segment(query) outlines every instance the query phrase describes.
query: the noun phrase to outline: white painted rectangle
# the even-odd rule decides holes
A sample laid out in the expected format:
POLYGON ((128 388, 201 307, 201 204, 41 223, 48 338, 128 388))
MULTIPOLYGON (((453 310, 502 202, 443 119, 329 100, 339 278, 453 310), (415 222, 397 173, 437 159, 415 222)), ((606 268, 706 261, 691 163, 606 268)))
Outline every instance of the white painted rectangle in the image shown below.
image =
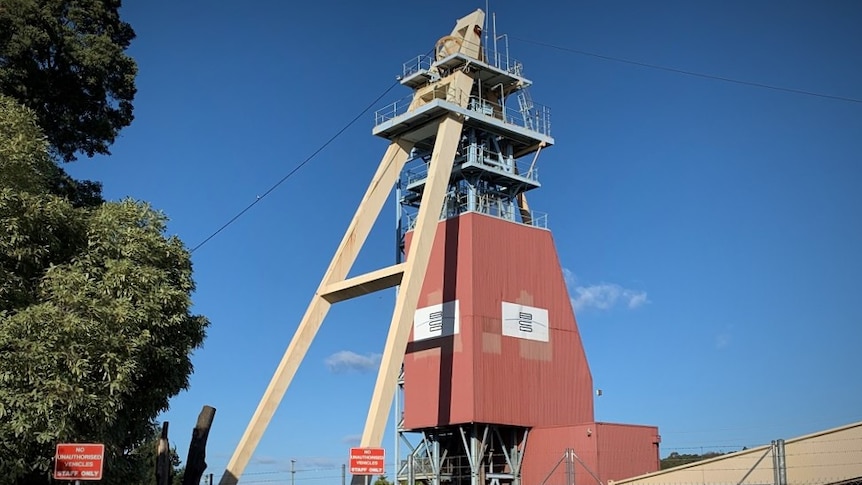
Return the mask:
POLYGON ((504 301, 502 304, 502 335, 525 339, 545 342, 549 342, 549 321, 547 309, 528 306, 504 301))
POLYGON ((460 319, 459 304, 458 300, 416 309, 414 317, 413 341, 419 341, 428 339, 454 335, 460 333, 460 319))

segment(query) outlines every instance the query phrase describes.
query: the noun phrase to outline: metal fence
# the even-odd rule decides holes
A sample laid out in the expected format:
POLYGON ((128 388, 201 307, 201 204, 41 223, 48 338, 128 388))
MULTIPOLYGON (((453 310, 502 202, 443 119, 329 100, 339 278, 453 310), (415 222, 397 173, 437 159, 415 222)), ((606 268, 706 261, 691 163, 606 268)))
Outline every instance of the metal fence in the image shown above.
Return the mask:
POLYGON ((573 450, 567 450, 565 454, 550 471, 545 479, 536 485, 829 485, 862 485, 862 449, 858 440, 834 440, 822 439, 817 442, 799 441, 785 444, 785 440, 777 440, 765 446, 723 454, 714 458, 690 463, 634 478, 600 481, 597 471, 578 457, 573 450))

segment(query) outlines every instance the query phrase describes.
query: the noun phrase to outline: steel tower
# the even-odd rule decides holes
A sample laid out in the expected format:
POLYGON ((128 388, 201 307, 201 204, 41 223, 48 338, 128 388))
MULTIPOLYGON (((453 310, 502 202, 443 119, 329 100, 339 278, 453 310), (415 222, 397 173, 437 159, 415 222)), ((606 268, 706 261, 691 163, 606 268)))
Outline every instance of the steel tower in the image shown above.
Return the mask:
POLYGON ((407 448, 405 460, 398 456, 397 480, 403 484, 460 485, 540 484, 544 477, 566 474, 566 483, 587 483, 622 478, 658 469, 658 433, 655 427, 594 423, 592 378, 551 234, 547 227, 547 216, 529 209, 525 193, 540 187, 536 160, 545 148, 552 146, 550 110, 532 101, 521 63, 509 57, 508 47, 498 51, 496 27, 489 46, 482 28, 485 13, 479 10, 459 20, 451 34, 440 39, 431 55, 417 57, 404 64, 401 82, 415 91, 411 97, 377 111, 374 134, 390 139, 409 139, 415 146, 398 182, 400 248, 409 259, 413 251, 414 221, 425 202, 434 152, 440 142, 433 128, 435 119, 451 115, 463 120, 438 225, 404 359, 396 404, 398 442, 407 448))
POLYGON ((486 44, 485 13, 478 9, 457 21, 450 35, 440 38, 430 56, 420 56, 405 64, 400 83, 414 90, 412 95, 377 112, 373 134, 391 141, 347 230, 223 475, 219 485, 236 485, 332 304, 394 286, 399 288, 360 447, 380 447, 396 388, 400 388, 398 431, 422 436, 417 446, 405 439, 410 451, 396 478, 408 483, 467 485, 538 484, 562 454, 578 451, 580 466, 602 480, 621 478, 658 469, 657 428, 594 423, 591 375, 546 217, 529 209, 525 193, 539 187, 536 164, 539 154, 552 144, 549 110, 532 102, 521 64, 486 44), (399 197, 398 261, 394 265, 354 277, 347 276, 393 186, 399 197), (624 443, 627 456, 612 454, 624 443))
MULTIPOLYGON (((398 471, 398 480, 406 483, 447 481, 457 483, 518 483, 529 424, 499 416, 491 418, 469 403, 482 385, 470 367, 479 356, 463 348, 469 331, 479 327, 469 314, 476 295, 467 280, 485 269, 460 258, 475 260, 471 243, 486 237, 508 236, 514 224, 545 232, 547 216, 529 209, 525 193, 540 186, 536 163, 541 150, 552 145, 549 108, 533 103, 521 63, 509 57, 508 53, 482 44, 485 13, 479 10, 459 20, 451 34, 440 39, 431 55, 418 56, 404 64, 401 83, 415 90, 412 96, 377 111, 374 134, 390 139, 406 138, 415 144, 398 184, 399 210, 399 252, 407 248, 413 236, 414 223, 425 194, 433 149, 438 141, 430 124, 435 117, 456 115, 464 120, 448 182, 441 218, 419 304, 424 306, 417 311, 405 361, 408 378, 406 397, 397 397, 397 415, 404 399, 404 413, 398 418, 397 433, 410 452, 398 471), (415 446, 404 434, 409 431, 421 433, 421 441, 415 446), (490 216, 500 221, 477 221, 473 215, 490 216), (461 80, 457 86, 448 80, 461 80)), ((547 316, 532 315, 530 307, 514 303, 503 309, 514 315, 510 335, 547 343, 549 333, 547 316)), ((587 371, 586 393, 592 392, 585 357, 581 367, 587 371)), ((403 392, 406 381, 402 370, 398 388, 403 392)), ((500 264, 506 264, 507 255, 501 254, 500 264)))

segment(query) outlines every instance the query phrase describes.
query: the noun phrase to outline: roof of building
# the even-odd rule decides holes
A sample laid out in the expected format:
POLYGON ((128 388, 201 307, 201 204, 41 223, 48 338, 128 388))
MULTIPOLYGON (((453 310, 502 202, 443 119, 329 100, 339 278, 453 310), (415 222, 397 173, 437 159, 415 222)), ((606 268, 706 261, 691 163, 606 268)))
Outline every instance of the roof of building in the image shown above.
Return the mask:
POLYGON ((798 483, 809 485, 846 484, 859 482, 862 478, 862 421, 790 439, 783 441, 783 453, 780 439, 771 444, 723 455, 713 458, 623 480, 611 482, 607 485, 652 485, 689 484, 696 483, 705 485, 720 484, 765 484, 782 483, 777 481, 776 471, 783 469, 786 478, 783 483, 791 484, 798 483))

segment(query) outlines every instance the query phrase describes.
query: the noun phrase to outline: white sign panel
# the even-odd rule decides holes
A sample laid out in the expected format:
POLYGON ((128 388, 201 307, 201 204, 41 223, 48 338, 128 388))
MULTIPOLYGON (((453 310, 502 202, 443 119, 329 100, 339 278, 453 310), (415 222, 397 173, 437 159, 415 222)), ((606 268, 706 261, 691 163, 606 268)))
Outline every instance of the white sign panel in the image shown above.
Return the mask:
POLYGON ((460 322, 459 303, 457 299, 446 303, 434 305, 417 309, 414 316, 413 340, 417 341, 446 336, 450 336, 459 333, 460 329, 460 322))
POLYGON ((545 309, 507 302, 502 302, 502 335, 525 339, 545 342, 549 342, 548 311, 545 309))

